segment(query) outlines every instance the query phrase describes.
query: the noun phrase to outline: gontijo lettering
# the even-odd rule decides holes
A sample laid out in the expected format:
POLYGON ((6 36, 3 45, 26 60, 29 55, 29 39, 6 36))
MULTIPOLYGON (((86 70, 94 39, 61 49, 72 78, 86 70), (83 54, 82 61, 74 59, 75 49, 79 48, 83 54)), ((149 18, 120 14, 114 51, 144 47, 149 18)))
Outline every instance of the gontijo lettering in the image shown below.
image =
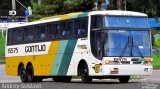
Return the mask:
POLYGON ((42 45, 37 45, 27 46, 25 47, 25 51, 26 53, 31 52, 41 52, 46 50, 46 45, 44 44, 42 45))

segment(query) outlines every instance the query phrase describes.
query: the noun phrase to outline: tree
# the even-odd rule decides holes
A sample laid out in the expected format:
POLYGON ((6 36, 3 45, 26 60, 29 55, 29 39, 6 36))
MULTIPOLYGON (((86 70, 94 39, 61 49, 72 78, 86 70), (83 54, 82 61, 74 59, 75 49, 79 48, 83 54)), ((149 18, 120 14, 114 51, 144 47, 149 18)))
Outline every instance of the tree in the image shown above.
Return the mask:
POLYGON ((12 5, 12 1, 10 0, 1 0, 0 3, 0 9, 2 9, 11 10, 12 6, 10 5, 12 5))
POLYGON ((157 0, 127 0, 127 10, 131 10, 141 12, 146 13, 150 16, 148 17, 156 17, 157 16, 157 12, 159 12, 157 8, 159 5, 156 3, 158 3, 157 0))
POLYGON ((31 18, 30 16, 31 21, 33 19, 37 19, 47 16, 51 16, 59 14, 62 14, 74 12, 85 11, 89 11, 93 9, 94 7, 94 2, 96 1, 92 0, 41 0, 41 5, 38 5, 38 3, 36 4, 37 3, 33 0, 31 0, 32 3, 33 13, 34 14, 31 18))
MULTIPOLYGON (((47 16, 51 16, 59 14, 63 14, 68 13, 82 11, 89 11, 93 10, 94 7, 95 9, 95 3, 97 3, 98 2, 99 4, 105 1, 106 0, 41 0, 41 5, 38 5, 38 1, 40 0, 31 0, 33 10, 33 14, 35 14, 31 17, 38 18, 39 18, 47 16)), ((108 7, 106 8, 109 10, 118 10, 116 9, 125 10, 134 11, 146 13, 150 16, 148 17, 156 17, 160 16, 160 10, 159 12, 160 6, 160 0, 109 0, 110 3, 108 7)))
MULTIPOLYGON (((1 0, 0 3, 0 9, 11 10, 12 10, 12 0, 1 0)), ((20 1, 25 7, 26 5, 26 7, 31 5, 31 4, 30 0, 17 0, 20 1)), ((26 9, 24 8, 17 2, 16 3, 16 9, 26 9)))

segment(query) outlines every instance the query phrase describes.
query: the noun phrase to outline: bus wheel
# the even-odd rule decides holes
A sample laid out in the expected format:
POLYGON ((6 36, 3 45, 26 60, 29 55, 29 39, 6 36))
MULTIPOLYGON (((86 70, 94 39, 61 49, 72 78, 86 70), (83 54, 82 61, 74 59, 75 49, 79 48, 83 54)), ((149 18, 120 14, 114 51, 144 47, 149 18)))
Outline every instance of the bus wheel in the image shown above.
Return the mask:
POLYGON ((120 83, 128 83, 128 82, 130 78, 130 76, 120 76, 119 79, 120 83))
POLYGON ((82 65, 81 70, 81 78, 83 83, 87 83, 92 82, 92 77, 89 76, 89 72, 87 64, 86 63, 82 65))
POLYGON ((34 82, 35 81, 34 76, 34 71, 32 65, 29 65, 27 68, 27 76, 28 82, 34 82))
POLYGON ((27 82, 27 78, 26 71, 24 67, 25 66, 21 66, 19 70, 19 75, 22 82, 27 82))
POLYGON ((34 76, 34 72, 32 64, 31 66, 30 64, 27 68, 27 76, 28 82, 42 82, 43 78, 42 77, 34 76))

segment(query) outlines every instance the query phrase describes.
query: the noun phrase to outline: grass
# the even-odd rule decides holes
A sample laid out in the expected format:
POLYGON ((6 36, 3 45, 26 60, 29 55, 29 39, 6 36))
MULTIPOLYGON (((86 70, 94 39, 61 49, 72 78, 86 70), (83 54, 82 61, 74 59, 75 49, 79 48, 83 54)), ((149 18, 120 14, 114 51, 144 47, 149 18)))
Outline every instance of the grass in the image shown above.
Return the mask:
POLYGON ((5 56, 4 58, 5 52, 5 36, 6 34, 4 32, 4 37, 2 37, 2 32, 0 32, 0 64, 5 64, 5 61, 2 60, 5 60, 5 56))
POLYGON ((153 68, 156 69, 160 69, 160 54, 153 54, 153 68))
POLYGON ((0 56, 3 55, 4 57, 5 51, 5 34, 4 32, 4 37, 2 38, 1 34, 2 34, 0 31, 0 56))
POLYGON ((130 80, 142 80, 144 78, 141 76, 132 76, 131 75, 130 80))

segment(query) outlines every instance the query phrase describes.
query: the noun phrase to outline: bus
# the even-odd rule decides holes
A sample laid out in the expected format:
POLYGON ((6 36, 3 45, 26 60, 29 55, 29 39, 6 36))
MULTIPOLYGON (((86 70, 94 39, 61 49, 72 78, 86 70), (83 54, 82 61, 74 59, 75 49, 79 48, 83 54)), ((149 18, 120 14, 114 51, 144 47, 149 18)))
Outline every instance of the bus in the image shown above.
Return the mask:
POLYGON ((122 83, 127 83, 132 75, 143 75, 143 76, 152 74, 152 62, 153 60, 151 51, 152 47, 151 42, 151 33, 149 29, 149 23, 147 15, 142 13, 129 11, 110 10, 106 11, 102 11, 80 12, 67 14, 49 17, 42 19, 38 21, 22 24, 9 28, 7 32, 6 45, 6 75, 20 76, 21 82, 41 82, 45 78, 52 78, 56 82, 70 82, 73 76, 80 76, 83 83, 87 83, 92 82, 93 79, 106 79, 111 78, 118 79, 122 83))

